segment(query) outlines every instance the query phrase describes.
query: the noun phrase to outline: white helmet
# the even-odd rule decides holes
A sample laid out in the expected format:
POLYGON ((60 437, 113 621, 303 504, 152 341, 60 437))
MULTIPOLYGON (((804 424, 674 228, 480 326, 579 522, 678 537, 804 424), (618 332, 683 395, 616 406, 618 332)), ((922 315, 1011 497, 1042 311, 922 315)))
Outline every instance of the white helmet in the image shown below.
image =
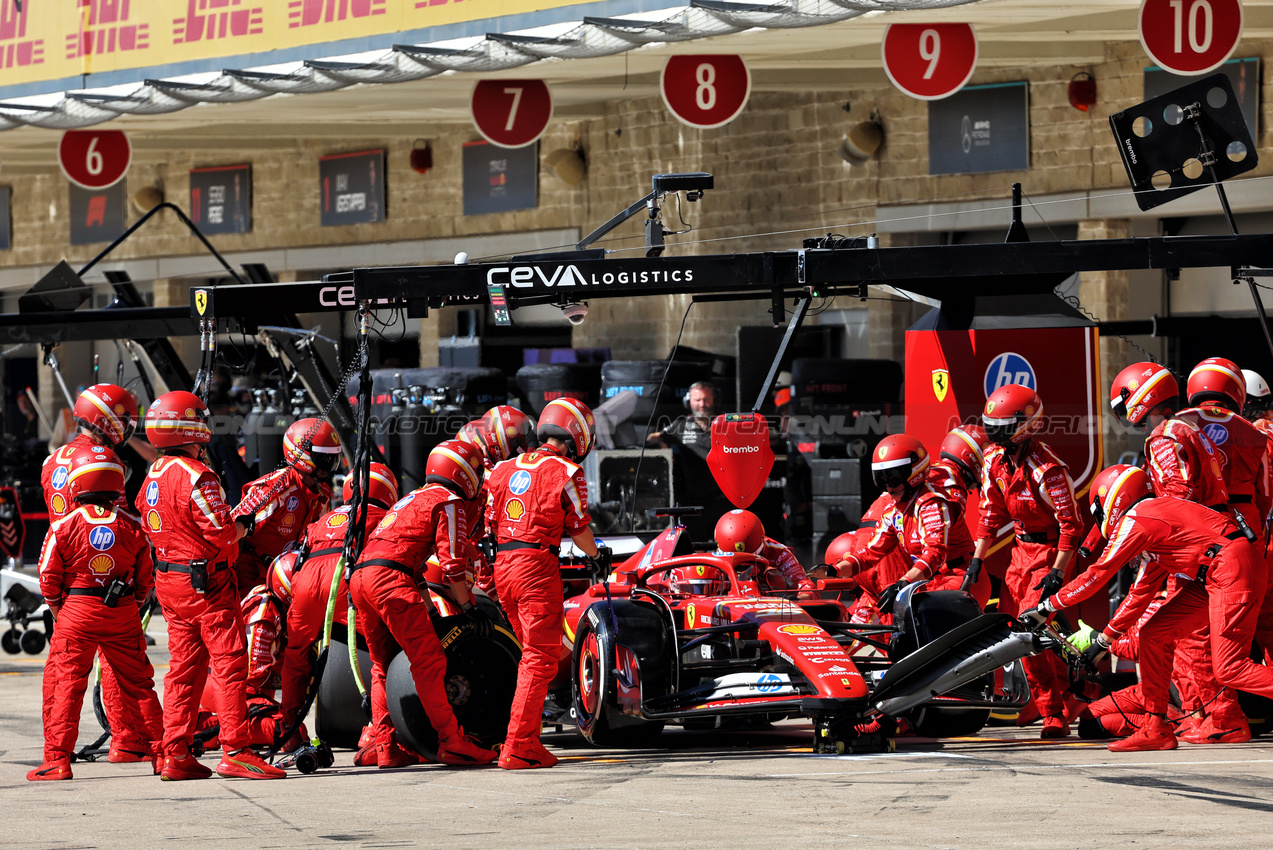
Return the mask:
POLYGON ((1245 382, 1246 394, 1249 400, 1267 398, 1271 393, 1269 386, 1265 379, 1258 373, 1252 370, 1246 369, 1241 369, 1245 382))
POLYGON ((1246 402, 1244 409, 1244 415, 1251 419, 1258 419, 1269 409, 1273 399, 1268 383, 1259 373, 1243 368, 1242 373, 1245 382, 1246 402))

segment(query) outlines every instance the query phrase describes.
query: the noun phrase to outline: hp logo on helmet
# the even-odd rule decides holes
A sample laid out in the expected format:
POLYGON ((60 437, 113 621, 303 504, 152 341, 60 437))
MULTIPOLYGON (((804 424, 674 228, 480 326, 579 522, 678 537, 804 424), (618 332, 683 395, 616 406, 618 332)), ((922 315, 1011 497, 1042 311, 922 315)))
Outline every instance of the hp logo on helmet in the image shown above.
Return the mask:
POLYGON ((1031 365, 1022 355, 1012 352, 1005 352, 995 357, 988 366, 984 380, 984 387, 987 398, 998 389, 1009 384, 1017 384, 1025 386, 1033 390, 1037 390, 1035 371, 1031 365))

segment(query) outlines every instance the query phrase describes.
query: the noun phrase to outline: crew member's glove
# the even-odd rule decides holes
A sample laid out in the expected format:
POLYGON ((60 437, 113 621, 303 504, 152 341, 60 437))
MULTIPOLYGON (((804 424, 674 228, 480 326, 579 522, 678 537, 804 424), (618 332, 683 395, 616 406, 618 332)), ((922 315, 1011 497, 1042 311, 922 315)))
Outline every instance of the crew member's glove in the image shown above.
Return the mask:
POLYGON ((1060 570, 1052 569, 1039 583, 1034 586, 1034 589, 1041 590, 1041 599, 1046 599, 1056 594, 1064 585, 1064 579, 1063 574, 1060 570))
POLYGON ((983 559, 975 557, 970 560, 963 579, 960 589, 965 592, 970 592, 972 588, 976 583, 979 577, 983 563, 983 559))
POLYGON ((489 637, 493 631, 494 625, 487 613, 474 603, 470 601, 467 605, 461 607, 461 614, 466 617, 473 626, 475 635, 481 637, 489 637))
POLYGON ((1078 622, 1078 630, 1076 631, 1067 638, 1067 642, 1077 650, 1084 653, 1091 645, 1096 635, 1101 633, 1099 631, 1087 625, 1081 618, 1078 622))
POLYGON ((1083 653, 1083 659, 1089 665, 1094 666, 1109 652, 1110 644, 1108 639, 1103 633, 1097 632, 1093 628, 1090 644, 1083 653))
POLYGON ((800 580, 797 585, 798 597, 804 599, 809 599, 818 598, 816 584, 810 579, 806 577, 800 580))
POLYGON ((904 579, 899 581, 885 589, 881 594, 878 600, 877 608, 882 613, 892 613, 895 601, 901 590, 909 585, 904 579))
POLYGON ((594 560, 597 567, 605 572, 609 572, 613 561, 613 551, 610 547, 602 545, 598 545, 598 555, 594 560))
POLYGON ((1020 615, 1021 622, 1028 628, 1032 630, 1039 630, 1047 623, 1050 616, 1056 611, 1051 605, 1046 597, 1035 609, 1024 612, 1020 615))

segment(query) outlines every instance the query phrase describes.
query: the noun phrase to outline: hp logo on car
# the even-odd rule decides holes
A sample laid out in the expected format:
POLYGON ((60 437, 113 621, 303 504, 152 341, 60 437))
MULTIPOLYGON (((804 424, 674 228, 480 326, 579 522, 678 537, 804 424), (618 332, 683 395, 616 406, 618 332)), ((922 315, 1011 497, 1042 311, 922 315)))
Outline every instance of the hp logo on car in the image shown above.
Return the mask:
POLYGON ((995 357, 988 366, 984 379, 985 394, 987 398, 998 389, 1009 384, 1019 384, 1037 391, 1035 371, 1031 365, 1022 355, 1012 352, 1005 352, 995 357))
POLYGON ((757 681, 757 689, 762 693, 772 693, 778 691, 782 685, 782 680, 779 676, 769 673, 761 676, 757 681))

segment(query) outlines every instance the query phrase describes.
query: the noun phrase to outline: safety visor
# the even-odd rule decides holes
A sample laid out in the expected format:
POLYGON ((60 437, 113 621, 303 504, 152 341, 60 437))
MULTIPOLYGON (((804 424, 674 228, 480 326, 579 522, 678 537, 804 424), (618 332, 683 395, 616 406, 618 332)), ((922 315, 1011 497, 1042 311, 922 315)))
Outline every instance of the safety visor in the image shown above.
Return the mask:
POLYGON ((316 470, 333 473, 339 465, 341 454, 340 449, 336 447, 325 447, 311 446, 310 454, 316 470))
POLYGON ((1019 429, 1017 417, 1002 419, 991 418, 983 416, 983 425, 989 441, 996 445, 1004 447, 1010 446, 1019 429))
POLYGON ((883 490, 905 486, 912 473, 912 459, 908 456, 894 460, 872 463, 872 475, 875 485, 883 490))

